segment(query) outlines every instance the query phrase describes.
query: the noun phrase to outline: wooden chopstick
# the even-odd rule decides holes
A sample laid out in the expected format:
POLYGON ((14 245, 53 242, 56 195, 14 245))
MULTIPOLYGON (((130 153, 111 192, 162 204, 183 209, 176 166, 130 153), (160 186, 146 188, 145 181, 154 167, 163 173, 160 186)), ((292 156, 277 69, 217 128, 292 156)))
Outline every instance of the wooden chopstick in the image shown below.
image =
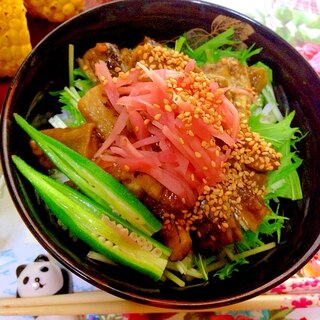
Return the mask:
MULTIPOLYGON (((39 315, 74 315, 120 313, 155 313, 178 312, 186 312, 189 310, 179 309, 160 308, 128 301, 122 299, 101 291, 84 292, 44 297, 16 298, 0 298, 0 316, 14 316, 28 315, 32 316, 39 315)), ((294 307, 288 303, 293 299, 300 299, 300 295, 262 295, 239 303, 212 309, 196 309, 191 311, 203 312, 220 311, 260 310, 264 310, 279 309, 285 307, 294 307)), ((308 297, 314 301, 311 307, 319 307, 320 295, 311 295, 308 297)), ((306 295, 302 296, 305 300, 306 295)))
POLYGON ((29 305, 35 306, 50 305, 76 304, 88 303, 105 302, 113 302, 118 301, 123 299, 99 290, 94 291, 85 291, 73 293, 56 295, 46 296, 31 297, 21 298, 0 298, 0 308, 9 307, 7 308, 15 307, 19 307, 29 305))

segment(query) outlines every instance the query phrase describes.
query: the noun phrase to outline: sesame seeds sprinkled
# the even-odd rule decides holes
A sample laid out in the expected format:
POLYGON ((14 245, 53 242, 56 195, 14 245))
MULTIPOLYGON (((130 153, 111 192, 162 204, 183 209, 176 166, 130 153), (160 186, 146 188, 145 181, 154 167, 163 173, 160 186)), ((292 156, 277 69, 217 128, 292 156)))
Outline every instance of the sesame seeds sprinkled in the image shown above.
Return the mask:
POLYGON ((157 44, 151 41, 146 41, 145 43, 137 46, 132 52, 132 60, 131 62, 134 66, 138 61, 153 70, 158 69, 169 69, 178 71, 182 71, 185 67, 190 59, 187 55, 178 52, 172 49, 169 49, 159 44, 157 44))
MULTIPOLYGON (((211 222, 216 225, 220 232, 225 233, 231 228, 235 229, 235 225, 239 225, 239 218, 243 209, 244 203, 247 199, 248 195, 262 202, 266 192, 265 186, 260 180, 261 173, 277 169, 280 164, 280 154, 274 150, 270 144, 260 137, 258 133, 252 132, 248 125, 245 114, 240 114, 240 130, 237 141, 232 148, 228 161, 222 164, 224 176, 224 180, 214 185, 205 184, 202 193, 199 197, 192 211, 185 214, 183 222, 183 227, 190 231, 194 231, 200 238, 205 235, 198 230, 197 225, 202 220, 204 216, 210 219, 211 222)), ((189 119, 190 111, 179 114, 179 119, 189 119)), ((212 235, 213 241, 217 241, 217 235, 212 235)), ((217 166, 216 162, 212 161, 210 165, 217 166)), ((262 207, 261 212, 265 212, 266 207, 262 207)), ((203 142, 201 146, 205 147, 207 143, 203 142)), ((201 154, 195 154, 195 156, 200 158, 201 154)))
MULTIPOLYGON (((266 193, 264 183, 261 183, 261 172, 264 172, 277 169, 280 164, 279 160, 281 155, 274 150, 269 143, 264 140, 256 133, 251 131, 246 122, 242 122, 242 128, 238 136, 238 140, 234 146, 230 155, 229 161, 224 164, 224 169, 225 179, 214 186, 205 186, 202 195, 199 196, 193 211, 194 219, 198 216, 198 222, 205 214, 222 232, 226 232, 229 227, 230 215, 234 217, 235 213, 239 214, 243 209, 244 202, 247 201, 248 194, 262 202, 263 198, 266 193)), ((260 208, 264 212, 266 208, 260 208)))
MULTIPOLYGON (((209 87, 212 83, 204 73, 197 71, 181 72, 181 76, 168 76, 165 80, 167 93, 165 100, 158 104, 150 104, 153 113, 143 118, 143 123, 147 126, 157 121, 159 126, 169 112, 179 124, 179 129, 183 128, 182 136, 174 135, 180 146, 186 146, 190 137, 199 137, 199 144, 191 146, 191 155, 196 158, 203 174, 200 178, 191 173, 189 181, 202 183, 203 191, 198 198, 194 210, 187 210, 180 215, 165 212, 162 216, 165 228, 170 228, 173 224, 180 228, 194 231, 201 238, 204 234, 203 230, 197 228, 197 223, 206 217, 223 233, 227 233, 236 223, 229 217, 235 217, 236 212, 240 216, 244 201, 243 189, 253 196, 260 200, 266 192, 264 185, 258 182, 258 173, 276 169, 279 165, 280 155, 272 149, 271 145, 262 139, 258 134, 251 131, 247 122, 248 111, 247 96, 256 94, 253 89, 247 88, 245 94, 241 93, 241 99, 233 99, 235 105, 244 105, 241 100, 245 101, 245 108, 241 110, 241 119, 237 142, 231 147, 221 140, 216 141, 211 135, 204 137, 198 134, 205 124, 212 127, 216 132, 226 134, 234 138, 237 134, 223 127, 225 121, 223 113, 219 112, 225 100, 225 91, 221 89, 214 91, 209 87), (210 180, 210 171, 218 170, 221 174, 221 178, 214 181, 210 180), (216 161, 222 155, 226 155, 229 161, 222 160, 216 161), (209 152, 211 152, 209 161, 203 162, 209 152)), ((171 69, 179 72, 184 70, 190 60, 187 56, 151 42, 146 42, 131 51, 132 64, 138 62, 142 65, 135 68, 142 71, 144 66, 152 70, 161 69, 171 69)), ((126 79, 126 72, 119 72, 119 80, 126 79)), ((235 97, 239 92, 230 90, 230 96, 235 97)), ((146 74, 141 73, 141 80, 146 79, 146 74)), ((186 204, 186 199, 182 197, 181 202, 186 204)), ((218 239, 213 233, 211 239, 218 239)), ((236 61, 230 63, 236 66, 236 61)), ((222 60, 221 64, 228 63, 222 60)))

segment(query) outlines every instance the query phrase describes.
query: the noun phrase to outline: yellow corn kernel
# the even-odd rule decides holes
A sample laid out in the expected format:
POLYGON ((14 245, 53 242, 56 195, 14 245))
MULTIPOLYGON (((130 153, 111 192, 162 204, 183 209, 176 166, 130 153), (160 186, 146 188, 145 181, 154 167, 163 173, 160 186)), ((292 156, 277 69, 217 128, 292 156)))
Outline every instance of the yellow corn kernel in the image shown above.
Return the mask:
POLYGON ((65 21, 81 12, 84 8, 85 0, 24 0, 29 15, 32 16, 41 18, 46 19, 51 22, 59 23, 65 21))
POLYGON ((0 77, 13 77, 18 68, 24 59, 32 49, 30 40, 30 36, 27 24, 26 14, 26 10, 23 3, 23 0, 0 0, 0 77))

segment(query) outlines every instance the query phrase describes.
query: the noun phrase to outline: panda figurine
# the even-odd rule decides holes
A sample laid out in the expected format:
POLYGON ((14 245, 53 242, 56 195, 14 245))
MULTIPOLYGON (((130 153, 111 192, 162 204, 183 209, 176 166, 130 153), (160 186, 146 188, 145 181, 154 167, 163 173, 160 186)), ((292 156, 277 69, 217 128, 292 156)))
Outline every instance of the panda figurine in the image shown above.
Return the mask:
MULTIPOLYGON (((36 297, 72 293, 73 291, 71 277, 67 271, 49 260, 48 256, 42 254, 37 256, 33 263, 20 265, 16 268, 17 283, 17 297, 36 297)), ((79 316, 39 316, 35 318, 38 320, 51 320, 55 319, 68 320, 78 320, 79 316)))

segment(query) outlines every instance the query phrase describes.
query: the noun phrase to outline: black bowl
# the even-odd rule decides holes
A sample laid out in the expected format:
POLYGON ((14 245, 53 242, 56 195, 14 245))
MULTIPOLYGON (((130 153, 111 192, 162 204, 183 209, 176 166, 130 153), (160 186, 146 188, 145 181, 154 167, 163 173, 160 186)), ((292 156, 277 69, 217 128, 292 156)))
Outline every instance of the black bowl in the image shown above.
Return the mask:
POLYGON ((32 52, 25 61, 11 84, 4 106, 1 121, 2 142, 1 146, 2 164, 8 188, 15 204, 24 222, 45 249, 70 270, 93 285, 114 295, 138 302, 161 307, 195 309, 222 306, 242 301, 263 293, 282 282, 297 272, 319 249, 320 172, 318 168, 320 161, 320 82, 317 75, 308 64, 293 48, 274 33, 258 23, 231 10, 209 3, 197 1, 176 1, 160 0, 152 1, 135 0, 131 1, 116 1, 90 10, 63 24, 46 37, 32 52), (68 82, 67 53, 69 43, 75 44, 75 57, 81 55, 98 41, 114 42, 121 46, 134 46, 146 35, 158 40, 171 39, 192 28, 201 27, 210 30, 211 22, 216 16, 221 14, 243 21, 251 25, 256 32, 249 37, 248 43, 264 48, 259 58, 273 69, 277 95, 282 108, 296 110, 295 124, 308 134, 299 145, 300 154, 304 161, 300 171, 304 196, 303 200, 295 202, 283 202, 283 207, 286 215, 290 217, 283 240, 272 254, 243 267, 229 279, 222 281, 215 278, 204 284, 197 284, 183 288, 178 288, 162 282, 155 283, 129 270, 102 264, 96 264, 86 259, 87 247, 74 242, 53 222, 44 207, 40 205, 37 196, 29 183, 18 174, 10 159, 11 154, 17 154, 30 163, 37 166, 28 146, 28 139, 13 121, 13 113, 18 113, 39 128, 43 127, 50 116, 58 111, 56 100, 48 95, 48 91, 60 90, 68 82))

